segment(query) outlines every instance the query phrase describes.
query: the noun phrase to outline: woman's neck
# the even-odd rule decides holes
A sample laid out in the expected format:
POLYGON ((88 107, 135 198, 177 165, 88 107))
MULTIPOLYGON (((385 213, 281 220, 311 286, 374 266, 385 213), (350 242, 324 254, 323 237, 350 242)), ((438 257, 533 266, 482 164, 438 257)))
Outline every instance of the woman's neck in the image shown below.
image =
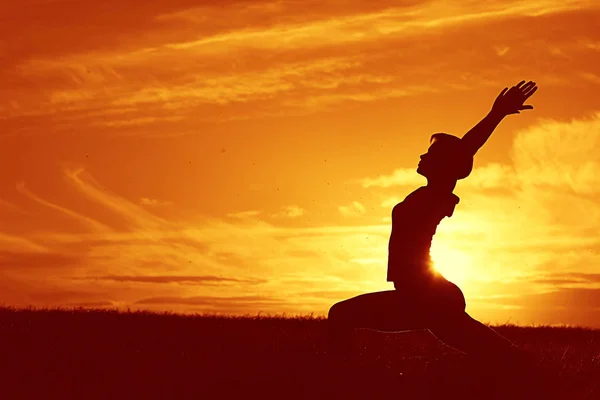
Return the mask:
POLYGON ((452 193, 456 186, 457 181, 451 180, 444 180, 440 181, 432 180, 428 180, 427 187, 437 192, 439 192, 452 193))

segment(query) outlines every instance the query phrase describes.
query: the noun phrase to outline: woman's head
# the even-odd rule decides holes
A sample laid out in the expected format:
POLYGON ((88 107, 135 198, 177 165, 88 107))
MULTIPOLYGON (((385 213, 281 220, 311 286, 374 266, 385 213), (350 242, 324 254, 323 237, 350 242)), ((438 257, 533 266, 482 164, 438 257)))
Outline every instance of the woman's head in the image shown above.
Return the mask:
POLYGON ((458 180, 466 178, 471 173, 473 166, 473 156, 466 151, 460 138, 446 133, 437 133, 431 136, 430 146, 427 152, 420 156, 421 160, 416 171, 430 180, 458 180))

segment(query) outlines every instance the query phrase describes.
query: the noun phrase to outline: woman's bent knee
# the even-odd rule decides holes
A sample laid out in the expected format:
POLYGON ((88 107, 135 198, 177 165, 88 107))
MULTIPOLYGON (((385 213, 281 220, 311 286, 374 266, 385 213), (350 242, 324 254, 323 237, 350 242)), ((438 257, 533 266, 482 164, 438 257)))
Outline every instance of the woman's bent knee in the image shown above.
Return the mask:
POLYGON ((447 280, 446 287, 447 287, 444 301, 446 307, 456 312, 463 313, 466 309, 466 301, 463 293, 461 289, 455 284, 447 280))

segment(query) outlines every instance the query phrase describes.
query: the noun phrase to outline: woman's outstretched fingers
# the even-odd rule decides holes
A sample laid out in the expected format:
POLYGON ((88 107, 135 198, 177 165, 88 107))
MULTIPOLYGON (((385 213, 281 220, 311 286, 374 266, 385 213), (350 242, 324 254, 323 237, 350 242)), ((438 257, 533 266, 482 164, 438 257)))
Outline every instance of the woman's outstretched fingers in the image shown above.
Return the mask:
POLYGON ((536 86, 536 83, 534 82, 530 82, 524 87, 524 91, 527 92, 529 91, 536 86))
POLYGON ((525 93, 531 89, 531 88, 535 86, 535 83, 531 81, 521 87, 521 91, 524 93, 525 93))
POLYGON ((538 87, 534 85, 532 88, 528 89, 528 90, 525 94, 526 98, 528 98, 532 95, 537 91, 538 87))

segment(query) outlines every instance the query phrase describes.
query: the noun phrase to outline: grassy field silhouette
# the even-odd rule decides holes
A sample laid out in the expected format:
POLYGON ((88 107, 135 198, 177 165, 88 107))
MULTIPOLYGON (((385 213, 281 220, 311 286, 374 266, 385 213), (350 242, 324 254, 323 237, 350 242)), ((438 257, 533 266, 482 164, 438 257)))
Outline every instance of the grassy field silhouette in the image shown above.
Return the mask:
MULTIPOLYGON (((288 318, 281 316, 232 317, 141 312, 124 312, 100 310, 34 309, 0 308, 0 388, 4 399, 281 399, 415 399, 438 398, 452 399, 523 398, 549 398, 532 386, 527 394, 520 389, 511 392, 511 384, 500 376, 488 377, 465 364, 464 356, 422 332, 387 334, 364 330, 356 331, 356 353, 348 360, 333 359, 326 354, 326 320, 312 317, 288 318)), ((498 326, 498 332, 532 352, 541 365, 551 369, 557 378, 548 379, 552 397, 570 399, 600 399, 600 330, 575 328, 498 326)))

